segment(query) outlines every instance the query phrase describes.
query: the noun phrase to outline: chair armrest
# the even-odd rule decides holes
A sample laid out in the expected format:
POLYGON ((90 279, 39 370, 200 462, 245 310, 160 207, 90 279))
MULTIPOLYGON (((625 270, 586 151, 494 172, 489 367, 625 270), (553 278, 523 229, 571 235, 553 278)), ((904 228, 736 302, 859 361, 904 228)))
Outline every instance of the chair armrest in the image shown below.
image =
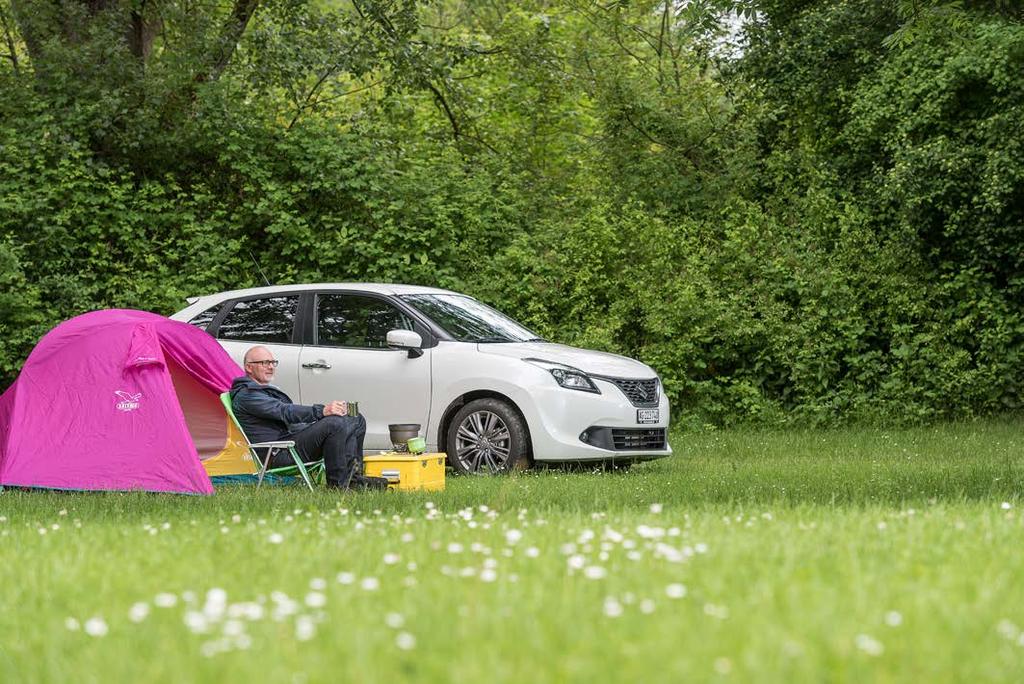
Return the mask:
POLYGON ((295 441, 270 441, 272 442, 252 443, 249 445, 254 448, 290 448, 295 446, 295 441))

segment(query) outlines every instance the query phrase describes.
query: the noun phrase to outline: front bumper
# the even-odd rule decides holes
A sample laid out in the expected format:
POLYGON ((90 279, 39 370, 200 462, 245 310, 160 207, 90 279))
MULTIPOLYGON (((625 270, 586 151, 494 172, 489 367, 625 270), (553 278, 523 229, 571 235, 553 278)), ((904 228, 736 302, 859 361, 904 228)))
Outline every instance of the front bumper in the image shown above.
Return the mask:
POLYGON ((595 377, 600 395, 566 389, 556 386, 532 390, 533 404, 523 409, 529 427, 535 461, 548 462, 575 461, 592 461, 596 462, 653 460, 671 455, 672 449, 668 442, 669 410, 668 400, 661 391, 658 405, 660 421, 653 424, 637 424, 637 409, 615 384, 595 377))

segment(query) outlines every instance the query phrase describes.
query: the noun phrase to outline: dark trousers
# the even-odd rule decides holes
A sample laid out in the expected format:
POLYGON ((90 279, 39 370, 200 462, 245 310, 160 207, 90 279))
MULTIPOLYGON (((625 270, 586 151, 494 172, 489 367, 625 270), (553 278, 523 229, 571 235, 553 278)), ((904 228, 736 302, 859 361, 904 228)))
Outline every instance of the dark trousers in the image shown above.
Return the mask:
MULTIPOLYGON (((363 443, 366 430, 366 424, 364 416, 333 416, 327 416, 298 432, 284 436, 282 439, 293 440, 300 456, 305 463, 324 459, 327 480, 328 484, 347 485, 354 474, 361 474, 363 443)), ((287 451, 279 451, 273 457, 270 466, 275 467, 284 467, 293 463, 287 451)))

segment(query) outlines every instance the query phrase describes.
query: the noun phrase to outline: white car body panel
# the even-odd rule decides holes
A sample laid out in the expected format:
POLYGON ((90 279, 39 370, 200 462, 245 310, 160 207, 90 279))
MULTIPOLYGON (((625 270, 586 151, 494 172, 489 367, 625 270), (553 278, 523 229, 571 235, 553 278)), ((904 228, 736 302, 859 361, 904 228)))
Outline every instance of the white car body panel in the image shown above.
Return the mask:
MULTIPOLYGON (((258 343, 269 348, 281 362, 275 382, 295 400, 305 404, 322 403, 336 399, 357 401, 369 427, 364 447, 369 451, 390 449, 387 424, 403 422, 421 423, 429 450, 437 450, 445 442, 441 422, 451 416, 469 393, 493 393, 508 398, 525 418, 530 437, 532 456, 539 461, 644 460, 668 456, 673 452, 666 438, 663 449, 610 450, 582 442, 579 435, 590 427, 668 429, 670 414, 669 402, 658 382, 658 423, 638 425, 637 409, 616 385, 600 376, 623 379, 650 379, 658 376, 649 366, 628 357, 545 342, 497 343, 472 343, 442 339, 423 349, 423 356, 411 359, 405 350, 356 349, 218 340, 240 365, 244 351, 258 343), (560 387, 547 369, 523 360, 527 358, 562 364, 584 371, 600 390, 600 394, 560 387), (332 369, 302 369, 302 363, 328 362, 332 369)), ((184 322, 226 300, 262 294, 315 291, 370 293, 392 297, 408 294, 460 294, 436 288, 388 284, 356 283, 348 284, 310 284, 246 289, 195 298, 190 306, 170 317, 184 322)))
POLYGON ((430 410, 432 349, 425 349, 422 357, 410 358, 406 350, 343 348, 335 348, 320 346, 303 346, 300 354, 299 395, 303 404, 324 403, 333 400, 358 401, 360 412, 368 423, 364 444, 366 450, 389 450, 393 448, 388 427, 389 423, 418 423, 425 427, 429 425, 430 410), (300 367, 308 363, 327 363, 331 369, 310 369, 300 367))

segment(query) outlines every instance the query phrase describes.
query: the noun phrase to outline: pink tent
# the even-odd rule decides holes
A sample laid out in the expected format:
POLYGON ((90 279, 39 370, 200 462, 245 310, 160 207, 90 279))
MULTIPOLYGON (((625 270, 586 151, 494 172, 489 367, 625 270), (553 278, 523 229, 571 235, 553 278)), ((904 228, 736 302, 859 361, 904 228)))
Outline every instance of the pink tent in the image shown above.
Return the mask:
POLYGON ((15 383, 0 397, 0 485, 83 490, 137 490, 213 494, 211 481, 200 454, 214 461, 232 448, 226 416, 217 398, 242 371, 212 337, 193 326, 147 312, 128 310, 107 310, 88 313, 62 323, 45 335, 30 355, 15 383))

